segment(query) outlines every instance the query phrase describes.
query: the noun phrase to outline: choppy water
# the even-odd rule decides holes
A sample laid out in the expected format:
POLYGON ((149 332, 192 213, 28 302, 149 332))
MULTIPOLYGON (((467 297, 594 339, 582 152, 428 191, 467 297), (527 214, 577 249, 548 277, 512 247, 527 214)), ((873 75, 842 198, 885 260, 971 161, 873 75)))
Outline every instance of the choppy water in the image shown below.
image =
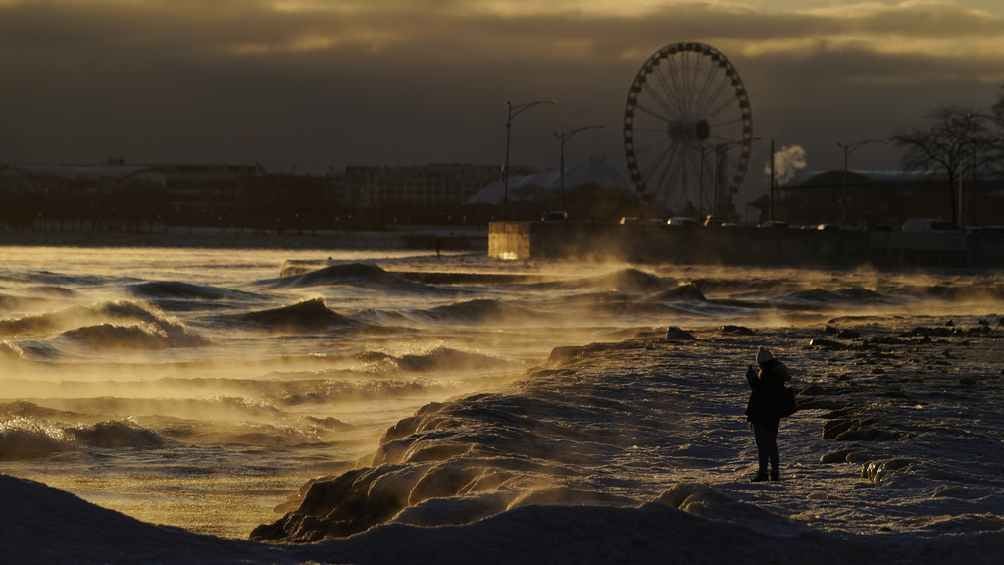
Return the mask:
MULTIPOLYGON (((1004 309, 1004 278, 991 274, 883 274, 872 271, 789 271, 661 266, 638 268, 615 264, 497 264, 481 256, 391 252, 32 248, 0 248, 0 470, 69 490, 91 501, 146 520, 232 537, 246 537, 253 527, 277 519, 288 497, 310 478, 341 473, 362 458, 367 464, 385 430, 426 404, 476 392, 505 391, 531 367, 545 362, 553 347, 665 334, 667 324, 697 331, 734 323, 801 335, 798 328, 818 327, 836 316, 879 315, 913 320, 928 315, 983 315, 1004 309)), ((620 471, 626 484, 648 484, 652 472, 628 461, 620 471)), ((709 459, 716 454, 696 448, 689 456, 709 459)), ((579 391, 596 399, 595 382, 579 391)), ((632 361, 626 356, 620 373, 630 372, 632 361)), ((599 422, 579 422, 584 429, 603 425, 599 422)), ((624 486, 622 496, 642 496, 624 486)))

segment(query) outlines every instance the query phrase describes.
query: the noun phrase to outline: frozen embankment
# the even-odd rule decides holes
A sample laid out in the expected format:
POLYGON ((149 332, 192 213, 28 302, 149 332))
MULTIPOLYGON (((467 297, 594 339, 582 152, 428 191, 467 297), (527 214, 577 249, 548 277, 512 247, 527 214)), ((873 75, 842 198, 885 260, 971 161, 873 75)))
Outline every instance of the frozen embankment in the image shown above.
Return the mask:
POLYGON ((297 546, 260 544, 197 535, 178 529, 142 523, 119 513, 94 506, 70 494, 30 481, 0 475, 0 494, 6 506, 0 530, 5 559, 19 563, 301 563, 305 562, 466 564, 473 562, 506 563, 653 563, 665 564, 720 563, 763 563, 836 564, 868 559, 889 563, 993 563, 1002 540, 999 534, 984 534, 898 547, 878 547, 867 540, 849 540, 807 530, 750 505, 736 502, 704 486, 683 485, 638 508, 543 506, 527 506, 465 526, 422 527, 397 524, 375 528, 350 538, 297 546), (701 512, 731 513, 735 519, 758 523, 754 528, 704 519, 701 512))

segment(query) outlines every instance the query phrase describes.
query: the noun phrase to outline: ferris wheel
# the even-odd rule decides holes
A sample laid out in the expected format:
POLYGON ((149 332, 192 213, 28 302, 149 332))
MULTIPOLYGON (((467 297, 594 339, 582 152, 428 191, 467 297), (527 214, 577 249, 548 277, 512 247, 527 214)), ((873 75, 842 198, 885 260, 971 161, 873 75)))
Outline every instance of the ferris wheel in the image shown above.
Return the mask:
POLYGON ((753 137, 752 111, 749 96, 738 73, 724 54, 709 45, 693 42, 669 44, 651 55, 637 73, 628 91, 624 120, 624 141, 628 173, 636 189, 646 201, 677 214, 705 211, 714 208, 716 214, 731 206, 731 197, 741 186, 749 167, 753 137))

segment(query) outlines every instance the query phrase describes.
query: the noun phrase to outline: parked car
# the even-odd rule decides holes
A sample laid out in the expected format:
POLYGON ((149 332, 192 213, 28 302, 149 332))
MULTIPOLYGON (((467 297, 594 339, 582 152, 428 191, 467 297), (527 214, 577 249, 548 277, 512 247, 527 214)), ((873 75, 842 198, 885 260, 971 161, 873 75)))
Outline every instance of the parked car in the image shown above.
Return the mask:
POLYGON ((759 228, 788 229, 788 223, 783 221, 778 220, 774 220, 759 224, 758 226, 759 228))
POLYGON ((696 219, 688 217, 671 217, 666 222, 667 226, 675 228, 696 228, 700 225, 696 219))
POLYGON ((547 223, 562 222, 568 221, 569 216, 567 212, 559 210, 557 211, 550 211, 545 213, 541 218, 541 222, 547 223))
POLYGON ((907 232, 917 233, 958 230, 958 228, 955 224, 938 219, 920 218, 912 218, 903 223, 900 231, 907 232))

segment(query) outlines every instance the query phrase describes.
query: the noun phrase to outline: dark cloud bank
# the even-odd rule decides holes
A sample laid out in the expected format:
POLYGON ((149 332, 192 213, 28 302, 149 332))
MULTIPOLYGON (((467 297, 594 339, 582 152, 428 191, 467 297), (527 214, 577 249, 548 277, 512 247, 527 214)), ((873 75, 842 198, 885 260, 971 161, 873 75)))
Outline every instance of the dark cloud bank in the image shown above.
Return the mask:
MULTIPOLYGON (((0 62, 4 101, 0 132, 0 161, 89 161, 114 155, 136 160, 260 161, 270 168, 320 169, 352 162, 500 161, 505 101, 554 96, 562 105, 522 117, 516 131, 515 161, 550 166, 556 149, 549 133, 560 123, 605 123, 609 128, 574 150, 620 157, 619 129, 626 87, 648 53, 665 43, 687 40, 709 41, 729 54, 751 90, 757 134, 807 147, 811 166, 838 166, 833 140, 880 136, 918 121, 931 106, 941 103, 989 105, 1004 77, 1004 25, 1001 18, 948 5, 907 4, 880 11, 862 9, 850 15, 777 13, 768 15, 734 6, 674 5, 643 16, 580 11, 499 15, 468 2, 336 3, 341 9, 326 9, 326 2, 70 2, 0 3, 0 62)), ((877 148, 860 156, 860 167, 895 167, 897 157, 889 149, 877 148)))

